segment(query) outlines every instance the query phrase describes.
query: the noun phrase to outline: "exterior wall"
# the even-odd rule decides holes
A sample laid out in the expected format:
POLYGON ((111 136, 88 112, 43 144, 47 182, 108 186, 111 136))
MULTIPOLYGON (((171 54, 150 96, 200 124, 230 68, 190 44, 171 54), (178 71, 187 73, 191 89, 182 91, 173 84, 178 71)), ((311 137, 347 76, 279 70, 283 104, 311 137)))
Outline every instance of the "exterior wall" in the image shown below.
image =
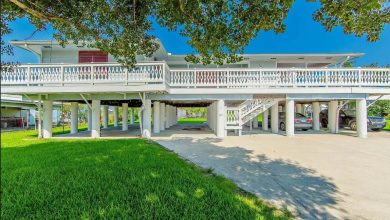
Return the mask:
POLYGON ((277 65, 276 61, 250 61, 249 63, 249 67, 252 68, 276 68, 277 66, 277 65))
MULTIPOLYGON (((77 50, 69 50, 63 49, 65 50, 55 50, 49 51, 51 50, 46 50, 42 51, 42 63, 78 63, 78 56, 79 51, 77 50)), ((112 55, 109 55, 108 58, 108 62, 116 62, 116 61, 112 55)))

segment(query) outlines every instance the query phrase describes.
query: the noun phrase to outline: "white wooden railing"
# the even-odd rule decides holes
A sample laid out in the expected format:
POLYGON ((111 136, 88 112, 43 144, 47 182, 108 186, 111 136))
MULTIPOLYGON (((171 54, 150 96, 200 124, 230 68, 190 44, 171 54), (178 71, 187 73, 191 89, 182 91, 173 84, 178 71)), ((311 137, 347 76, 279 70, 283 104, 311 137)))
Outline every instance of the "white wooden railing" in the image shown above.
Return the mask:
POLYGON ((206 69, 198 70, 194 69, 170 70, 170 77, 169 86, 181 88, 208 88, 212 87, 217 88, 258 88, 281 87, 342 87, 346 86, 351 87, 363 86, 374 87, 390 87, 390 69, 365 69, 361 68, 347 69, 330 69, 326 68, 316 69, 294 69, 206 69))
POLYGON ((137 63, 134 68, 128 69, 116 63, 84 64, 45 64, 21 65, 1 72, 1 86, 47 86, 54 85, 65 86, 71 84, 88 84, 95 85, 108 84, 131 85, 135 83, 168 85, 171 88, 264 88, 307 87, 390 87, 390 69, 367 69, 363 68, 343 69, 330 69, 326 68, 312 69, 218 69, 188 69, 176 70, 170 69, 165 62, 137 63))
POLYGON ((166 63, 142 63, 136 64, 134 68, 129 69, 123 67, 119 64, 115 63, 116 64, 45 64, 23 65, 18 66, 1 71, 1 84, 3 85, 42 86, 55 84, 64 86, 70 84, 116 84, 127 85, 133 83, 164 84, 165 82, 165 75, 166 63))

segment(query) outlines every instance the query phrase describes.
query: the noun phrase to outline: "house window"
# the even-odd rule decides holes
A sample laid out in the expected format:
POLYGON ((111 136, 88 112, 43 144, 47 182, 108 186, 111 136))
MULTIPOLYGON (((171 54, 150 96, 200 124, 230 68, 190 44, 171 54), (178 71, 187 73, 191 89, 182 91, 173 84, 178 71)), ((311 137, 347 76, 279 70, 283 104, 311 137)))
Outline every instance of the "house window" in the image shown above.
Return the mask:
POLYGON ((100 62, 108 62, 108 54, 101 51, 79 51, 79 63, 83 63, 100 62))

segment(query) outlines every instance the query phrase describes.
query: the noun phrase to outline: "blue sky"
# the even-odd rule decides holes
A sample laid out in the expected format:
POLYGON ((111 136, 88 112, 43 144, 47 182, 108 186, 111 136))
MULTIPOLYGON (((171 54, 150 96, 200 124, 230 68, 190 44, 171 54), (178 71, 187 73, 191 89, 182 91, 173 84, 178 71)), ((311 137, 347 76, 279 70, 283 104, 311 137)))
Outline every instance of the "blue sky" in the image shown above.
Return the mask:
MULTIPOLYGON (((367 42, 365 37, 358 38, 353 35, 345 35, 340 27, 336 28, 331 32, 326 32, 324 28, 318 23, 312 20, 313 11, 318 7, 318 3, 312 3, 302 0, 298 0, 291 9, 285 22, 287 28, 285 32, 277 35, 272 32, 260 32, 245 49, 245 53, 340 53, 361 52, 367 54, 362 57, 357 59, 355 65, 364 65, 376 62, 382 65, 390 64, 390 29, 388 24, 382 33, 379 41, 375 42, 367 42)), ((186 44, 187 39, 181 36, 176 32, 170 32, 165 28, 160 27, 158 24, 154 24, 152 34, 160 39, 163 43, 167 51, 176 54, 185 54, 190 53, 194 50, 186 44)), ((28 23, 27 19, 19 19, 11 24, 11 28, 14 30, 12 34, 5 36, 3 40, 24 40, 28 39, 43 40, 52 39, 53 30, 49 27, 47 30, 36 33, 33 37, 29 38, 34 31, 34 27, 28 23)), ((14 52, 14 57, 2 57, 2 59, 16 61, 23 63, 36 63, 38 61, 34 54, 15 47, 14 52)))

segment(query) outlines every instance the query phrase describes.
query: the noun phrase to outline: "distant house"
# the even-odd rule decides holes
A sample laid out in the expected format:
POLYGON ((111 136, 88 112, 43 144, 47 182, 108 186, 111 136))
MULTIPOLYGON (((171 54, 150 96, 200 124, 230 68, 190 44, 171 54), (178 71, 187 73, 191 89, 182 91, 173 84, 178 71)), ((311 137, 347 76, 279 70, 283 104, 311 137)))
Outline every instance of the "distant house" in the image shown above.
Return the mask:
MULTIPOLYGON (((21 95, 15 95, 1 94, 1 128, 5 130, 20 128, 22 129, 35 128, 37 117, 38 112, 37 111, 37 106, 36 102, 28 100, 23 100, 21 95)), ((53 118, 52 122, 55 124, 59 123, 60 117, 60 111, 58 107, 53 110, 53 118)))
MULTIPOLYGON (((319 116, 320 106, 326 104, 329 110, 329 130, 333 133, 337 132, 338 109, 341 101, 356 100, 357 106, 357 125, 358 136, 367 137, 367 100, 370 96, 390 95, 390 70, 385 68, 341 68, 345 61, 364 55, 360 53, 350 53, 332 54, 328 53, 312 54, 243 54, 243 60, 237 63, 220 65, 206 65, 187 63, 184 55, 175 55, 167 52, 159 41, 160 47, 151 57, 137 56, 137 64, 131 68, 126 68, 117 63, 113 56, 92 48, 71 44, 64 48, 55 41, 12 41, 11 44, 36 54, 40 64, 23 64, 10 71, 1 73, 1 94, 27 95, 38 103, 38 109, 43 112, 43 137, 51 137, 51 124, 53 101, 72 102, 72 133, 77 133, 78 111, 78 104, 88 105, 89 128, 93 137, 99 137, 101 122, 105 128, 108 122, 108 106, 113 106, 114 122, 118 126, 118 106, 122 106, 122 129, 127 131, 128 107, 140 109, 142 135, 149 138, 152 133, 157 133, 175 124, 177 119, 177 107, 207 107, 207 123, 217 136, 223 139, 231 130, 240 135, 245 124, 257 125, 257 116, 262 113, 264 118, 270 117, 271 131, 277 134, 282 127, 288 136, 294 136, 295 113, 304 113, 302 104, 311 106, 313 118, 312 122, 314 131, 320 129, 319 116), (279 120, 279 113, 286 117, 283 121, 279 120)), ((263 129, 268 130, 268 121, 264 120, 263 129)))

